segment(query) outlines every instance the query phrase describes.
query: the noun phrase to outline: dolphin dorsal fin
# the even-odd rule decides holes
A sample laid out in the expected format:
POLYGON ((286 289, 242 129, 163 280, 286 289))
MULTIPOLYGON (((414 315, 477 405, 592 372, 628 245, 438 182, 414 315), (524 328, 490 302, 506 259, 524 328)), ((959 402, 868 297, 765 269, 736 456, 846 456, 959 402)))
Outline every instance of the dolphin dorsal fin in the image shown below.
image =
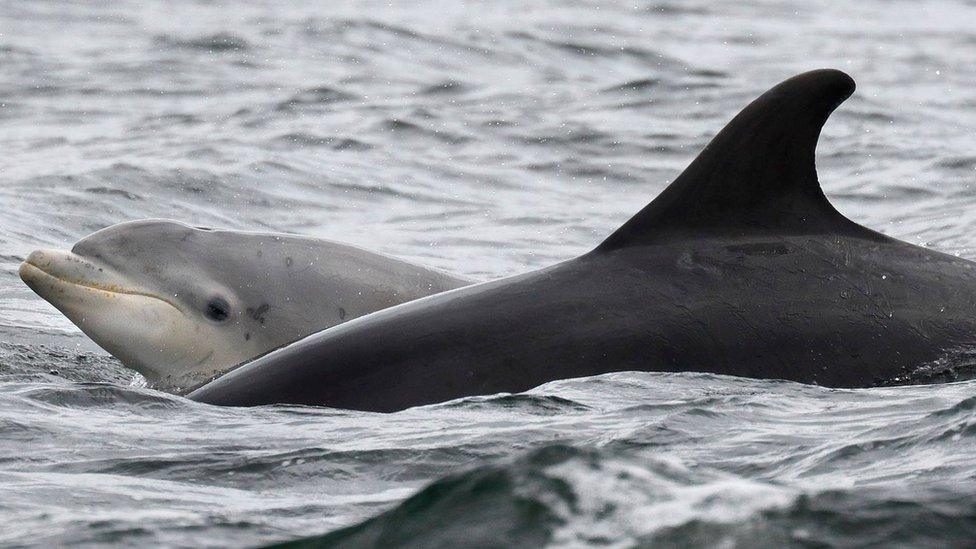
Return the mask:
POLYGON ((826 199, 818 181, 815 163, 815 150, 822 127, 833 110, 853 93, 856 84, 849 76, 839 70, 823 69, 800 74, 775 86, 750 104, 722 129, 692 163, 663 192, 600 245, 598 250, 610 250, 627 246, 650 244, 664 239, 696 237, 708 234, 729 235, 839 232, 869 237, 883 237, 843 217, 826 199))

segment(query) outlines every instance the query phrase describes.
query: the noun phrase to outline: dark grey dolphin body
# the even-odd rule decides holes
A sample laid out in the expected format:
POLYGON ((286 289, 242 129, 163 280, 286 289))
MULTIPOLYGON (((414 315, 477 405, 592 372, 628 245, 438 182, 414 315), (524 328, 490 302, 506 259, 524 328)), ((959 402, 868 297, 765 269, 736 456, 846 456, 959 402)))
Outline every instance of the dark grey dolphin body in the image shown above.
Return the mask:
POLYGON ((822 69, 789 79, 758 98, 725 127, 691 165, 664 192, 593 251, 575 259, 531 273, 454 290, 374 313, 313 335, 237 369, 190 394, 190 399, 222 405, 303 404, 386 412, 471 395, 523 391, 552 380, 621 371, 699 371, 762 378, 774 378, 839 387, 863 387, 885 382, 976 340, 976 264, 887 237, 847 220, 828 203, 817 180, 814 152, 821 129, 831 112, 854 91, 854 82, 842 72, 822 69))

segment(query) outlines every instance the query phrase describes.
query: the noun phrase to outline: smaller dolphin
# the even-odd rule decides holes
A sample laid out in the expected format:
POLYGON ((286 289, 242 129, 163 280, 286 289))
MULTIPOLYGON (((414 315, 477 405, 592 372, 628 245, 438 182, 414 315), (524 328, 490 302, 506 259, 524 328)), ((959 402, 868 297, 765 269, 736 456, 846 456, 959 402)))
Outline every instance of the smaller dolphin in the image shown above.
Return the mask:
POLYGON ((24 282, 58 309, 94 341, 159 389, 180 392, 222 373, 236 365, 315 332, 374 311, 469 284, 467 280, 387 256, 336 242, 292 235, 196 228, 169 220, 143 220, 114 225, 82 239, 70 251, 40 250, 32 252, 18 270, 24 282))

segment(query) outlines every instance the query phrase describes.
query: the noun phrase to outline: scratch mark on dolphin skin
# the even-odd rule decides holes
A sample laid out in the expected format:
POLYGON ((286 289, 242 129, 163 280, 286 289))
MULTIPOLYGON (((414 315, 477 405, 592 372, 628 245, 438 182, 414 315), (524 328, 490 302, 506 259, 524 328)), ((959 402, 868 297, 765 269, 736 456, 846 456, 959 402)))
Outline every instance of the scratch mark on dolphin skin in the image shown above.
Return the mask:
POLYGON ((265 303, 255 309, 250 307, 246 309, 247 314, 252 318, 256 320, 263 325, 265 322, 265 315, 270 308, 269 304, 265 303))
POLYGON ((339 314, 340 320, 344 320, 347 314, 344 308, 340 307, 339 306, 338 312, 339 310, 339 314))

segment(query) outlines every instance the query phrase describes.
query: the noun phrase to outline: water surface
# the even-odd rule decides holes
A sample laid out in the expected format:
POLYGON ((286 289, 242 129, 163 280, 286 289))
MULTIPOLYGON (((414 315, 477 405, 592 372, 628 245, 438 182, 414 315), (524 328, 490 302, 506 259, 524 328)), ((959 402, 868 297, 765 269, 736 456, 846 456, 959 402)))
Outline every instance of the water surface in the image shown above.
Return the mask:
POLYGON ((857 79, 859 90, 827 123, 817 155, 824 191, 844 214, 885 234, 966 257, 976 257, 976 65, 976 6, 971 2, 598 2, 388 3, 363 1, 309 5, 259 2, 24 2, 0 1, 0 468, 0 543, 7 545, 150 543, 172 546, 250 546, 341 530, 326 541, 470 545, 484 538, 528 545, 863 545, 970 544, 976 532, 976 382, 851 391, 695 374, 620 374, 552 383, 525 394, 482 397, 384 415, 309 408, 220 409, 147 389, 17 279, 18 262, 35 247, 65 247, 94 230, 122 221, 153 216, 234 229, 285 231, 346 241, 484 280, 548 265, 588 251, 660 191, 744 104, 797 71, 838 67, 857 79))

